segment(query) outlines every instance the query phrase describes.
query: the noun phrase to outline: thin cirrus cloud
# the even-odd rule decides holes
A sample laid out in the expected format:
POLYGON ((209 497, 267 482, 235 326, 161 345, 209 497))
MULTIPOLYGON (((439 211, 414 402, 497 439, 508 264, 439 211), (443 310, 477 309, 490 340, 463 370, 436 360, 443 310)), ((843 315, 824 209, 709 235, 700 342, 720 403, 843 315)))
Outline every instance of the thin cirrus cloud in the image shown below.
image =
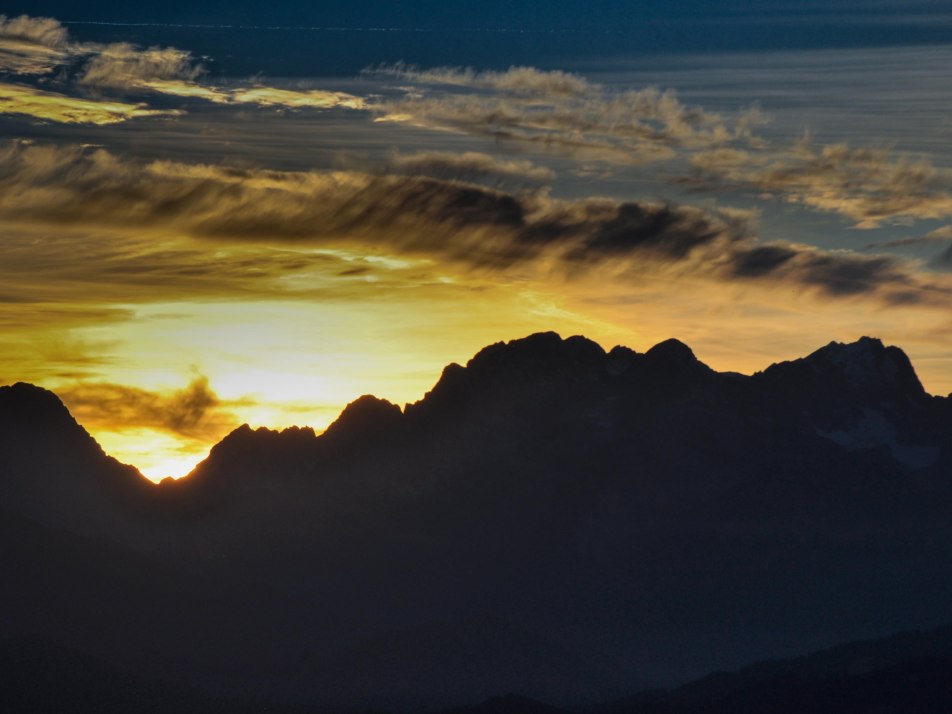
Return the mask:
POLYGON ((150 93, 203 100, 216 103, 297 109, 362 108, 363 100, 347 93, 316 90, 301 90, 272 87, 258 83, 226 88, 205 84, 200 81, 206 70, 189 52, 171 47, 141 47, 125 42, 104 44, 76 42, 56 19, 23 16, 10 18, 0 15, 0 74, 19 80, 43 81, 63 91, 53 91, 26 83, 3 82, 0 100, 0 113, 27 115, 43 121, 69 123, 108 124, 146 116, 180 115, 181 111, 148 108, 145 103, 130 104, 118 99, 131 94, 141 99, 150 93))
POLYGON ((456 180, 471 183, 485 184, 497 188, 516 188, 549 184, 556 178, 555 171, 527 160, 501 158, 478 152, 470 151, 459 153, 440 151, 425 151, 394 156, 386 166, 386 173, 414 176, 424 176, 444 180, 456 180))
POLYGON ((932 246, 952 243, 952 225, 946 225, 928 232, 924 235, 907 237, 883 242, 871 243, 864 247, 863 251, 879 251, 897 248, 902 248, 924 246, 932 246))
POLYGON ((189 53, 175 48, 141 48, 128 43, 115 43, 107 45, 85 45, 97 48, 85 66, 78 83, 85 87, 127 92, 147 90, 161 94, 201 99, 219 104, 249 104, 265 107, 310 108, 326 109, 340 106, 353 109, 363 108, 363 100, 347 93, 318 90, 295 90, 259 85, 224 88, 203 84, 197 81, 204 73, 204 68, 195 62, 189 53))
POLYGON ((754 107, 729 117, 681 102, 675 93, 651 87, 619 91, 566 72, 546 72, 527 67, 515 67, 503 72, 453 68, 420 69, 396 65, 368 70, 367 76, 390 78, 407 84, 404 93, 367 104, 377 121, 494 138, 529 145, 536 149, 593 157, 629 165, 687 160, 693 173, 678 179, 682 183, 710 191, 731 188, 849 218, 857 228, 874 228, 897 221, 943 219, 952 215, 952 171, 932 165, 926 157, 899 154, 885 146, 850 146, 844 143, 816 145, 807 137, 791 146, 768 141, 756 131, 768 118, 754 107))
POLYGON ((74 45, 74 53, 89 55, 82 67, 79 84, 84 86, 123 91, 133 89, 148 89, 158 82, 190 84, 204 73, 204 68, 195 62, 189 52, 170 47, 159 47, 141 48, 129 43, 123 43, 74 45))
POLYGON ((513 67, 505 71, 477 71, 471 68, 443 67, 424 69, 402 63, 365 69, 364 75, 391 77, 412 84, 447 85, 499 90, 519 95, 534 96, 545 96, 576 97, 604 90, 604 86, 592 82, 576 74, 559 70, 545 71, 530 67, 513 67))
MULTIPOLYGON (((690 275, 717 281, 781 284, 833 298, 864 296, 889 304, 947 305, 949 287, 940 276, 923 275, 912 263, 895 258, 825 250, 793 243, 760 243, 752 233, 753 216, 743 211, 596 199, 556 200, 541 192, 512 193, 467 183, 420 176, 376 175, 354 172, 286 172, 164 162, 142 163, 118 157, 104 150, 12 144, 0 156, 0 220, 9 225, 113 231, 135 230, 139 236, 215 241, 222 245, 304 245, 323 248, 357 247, 378 253, 417 256, 476 271, 507 271, 525 266, 543 267, 564 277, 593 271, 623 282, 637 279, 639 274, 690 275)), ((297 257, 296 270, 306 267, 307 258, 297 257)), ((180 280, 190 281, 189 271, 183 270, 180 280)))
POLYGON ((54 18, 34 18, 26 16, 11 18, 0 15, 0 72, 27 75, 47 74, 66 61, 69 55, 69 38, 67 30, 54 18))
POLYGON ((23 85, 0 82, 0 114, 22 115, 45 121, 50 121, 66 124, 83 124, 104 125, 115 124, 142 117, 165 117, 182 115, 180 111, 167 109, 151 109, 144 103, 132 103, 116 100, 91 100, 43 90, 23 85))
POLYGON ((821 211, 840 214, 852 220, 857 228, 875 228, 884 223, 905 220, 943 219, 952 216, 952 171, 934 166, 925 158, 900 155, 884 147, 852 147, 842 143, 815 147, 808 137, 792 147, 767 153, 722 149, 694 154, 690 160, 697 174, 690 180, 709 187, 730 185, 776 196, 787 202, 801 204, 821 211))
POLYGON ((738 144, 760 144, 752 130, 767 119, 753 107, 731 118, 680 102, 675 92, 652 87, 618 91, 569 73, 516 66, 504 72, 479 72, 469 69, 443 68, 423 70, 397 65, 367 70, 366 76, 389 78, 410 84, 413 91, 367 104, 378 122, 404 123, 432 129, 495 137, 568 153, 590 154, 626 163, 646 163, 676 158, 679 150, 694 150, 738 144))
MULTIPOLYGON (((321 110, 340 108, 369 112, 379 124, 403 125, 505 140, 537 150, 631 165, 688 160, 693 172, 681 181, 704 190, 734 189, 850 218, 859 229, 900 221, 948 218, 952 213, 952 173, 921 158, 898 155, 886 148, 837 144, 815 146, 807 140, 789 147, 772 144, 756 132, 767 118, 754 107, 728 116, 683 103, 674 92, 651 87, 629 90, 615 89, 571 73, 520 67, 495 72, 453 68, 418 69, 398 64, 368 70, 366 76, 401 85, 376 96, 361 97, 344 92, 274 87, 256 83, 225 87, 203 83, 203 68, 188 52, 170 47, 141 48, 127 43, 100 44, 75 42, 61 24, 50 18, 0 18, 0 70, 9 78, 43 80, 44 86, 8 81, 0 83, 0 112, 48 122, 107 125, 148 117, 178 117, 184 110, 148 106, 153 94, 224 105, 321 110)), ((464 153, 463 158, 395 159, 389 168, 397 173, 416 172, 442 178, 448 171, 485 183, 493 171, 483 169, 464 153), (467 160, 473 167, 468 177, 462 171, 467 160)), ((529 181, 548 183, 542 167, 529 181)), ((509 178, 501 177, 500 187, 510 187, 509 178)))

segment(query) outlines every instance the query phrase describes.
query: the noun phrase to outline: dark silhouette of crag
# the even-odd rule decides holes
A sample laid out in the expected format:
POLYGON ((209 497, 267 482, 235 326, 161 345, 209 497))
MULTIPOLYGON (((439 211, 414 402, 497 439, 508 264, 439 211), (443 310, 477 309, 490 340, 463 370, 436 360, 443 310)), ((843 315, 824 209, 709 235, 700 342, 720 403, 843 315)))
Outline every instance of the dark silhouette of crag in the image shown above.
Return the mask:
POLYGON ((450 365, 424 399, 403 409, 373 397, 361 397, 321 436, 304 427, 277 432, 243 426, 225 438, 189 477, 155 486, 105 455, 52 394, 27 384, 0 388, 1 636, 42 638, 142 676, 198 689, 209 697, 323 706, 450 706, 515 692, 557 705, 613 699, 648 686, 667 685, 769 656, 789 656, 847 640, 952 622, 952 399, 927 395, 903 351, 866 337, 852 344, 833 343, 802 359, 772 366, 752 376, 715 372, 697 360, 688 346, 671 339, 642 354, 619 346, 607 352, 590 340, 547 333, 485 348, 465 366, 450 365))

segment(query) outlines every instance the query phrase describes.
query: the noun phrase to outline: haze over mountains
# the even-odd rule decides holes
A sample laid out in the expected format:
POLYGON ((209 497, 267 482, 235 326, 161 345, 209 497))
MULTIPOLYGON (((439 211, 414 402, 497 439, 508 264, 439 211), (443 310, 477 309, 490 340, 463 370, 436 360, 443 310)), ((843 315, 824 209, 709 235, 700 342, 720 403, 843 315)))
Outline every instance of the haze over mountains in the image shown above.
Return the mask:
POLYGON ((603 701, 771 656, 790 656, 847 640, 952 622, 952 398, 927 395, 903 351, 869 338, 827 346, 800 360, 778 364, 752 376, 714 372, 696 359, 688 346, 671 339, 641 355, 621 346, 607 352, 589 339, 544 333, 484 349, 464 367, 451 364, 425 398, 403 409, 371 396, 360 397, 321 436, 308 429, 234 431, 185 479, 154 485, 105 454, 52 393, 23 383, 0 389, 0 526, 3 530, 0 636, 39 638, 130 671, 228 698, 343 706, 426 707, 458 705, 513 691, 557 704, 603 701))

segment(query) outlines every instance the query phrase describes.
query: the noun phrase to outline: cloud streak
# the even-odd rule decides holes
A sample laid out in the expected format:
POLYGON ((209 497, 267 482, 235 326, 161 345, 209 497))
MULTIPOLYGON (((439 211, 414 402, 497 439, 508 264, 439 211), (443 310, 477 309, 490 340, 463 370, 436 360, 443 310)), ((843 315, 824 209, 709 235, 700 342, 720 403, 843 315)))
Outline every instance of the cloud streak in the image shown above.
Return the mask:
POLYGON ((74 42, 66 29, 55 19, 23 16, 15 18, 0 17, 0 73, 21 80, 39 78, 63 91, 57 92, 20 82, 3 84, 0 113, 21 114, 45 121, 97 124, 116 123, 144 116, 181 115, 181 110, 150 109, 141 100, 133 105, 120 99, 129 96, 142 100, 153 94, 224 104, 295 109, 363 108, 363 99, 349 94, 312 89, 303 90, 273 87, 260 83, 252 83, 235 87, 218 87, 200 82, 205 70, 189 52, 172 47, 142 47, 125 42, 103 44, 74 42))
POLYGON ((0 14, 0 72, 29 75, 47 74, 65 61, 69 54, 69 38, 67 30, 54 18, 34 18, 26 16, 10 18, 0 14))
POLYGON ((555 173, 550 169, 525 160, 503 159, 478 152, 453 153, 449 152, 428 151, 396 156, 386 166, 386 173, 413 176, 426 176, 435 179, 483 184, 496 188, 520 188, 528 186, 549 184, 555 177, 555 173))
POLYGON ((803 140, 789 150, 758 154, 742 151, 720 150, 698 153, 690 158, 697 173, 695 180, 706 186, 731 185, 777 196, 788 202, 801 204, 821 211, 840 214, 854 220, 857 228, 874 228, 884 223, 904 220, 941 219, 952 216, 952 171, 936 167, 925 159, 898 155, 887 148, 867 147, 851 147, 843 143, 816 147, 808 140, 803 140))
POLYGON ((159 47, 141 48, 125 42, 100 45, 79 45, 75 51, 88 53, 89 57, 84 66, 78 83, 82 86, 123 91, 152 88, 156 83, 167 82, 191 83, 204 72, 204 67, 195 63, 190 53, 176 48, 163 48, 159 47))
POLYGON ((866 256, 848 251, 826 251, 791 243, 760 244, 753 235, 751 214, 739 211, 596 199, 556 200, 541 192, 515 193, 417 175, 375 175, 352 172, 283 172, 164 162, 139 163, 99 150, 10 144, 0 155, 0 220, 11 225, 118 231, 133 230, 139 235, 175 236, 234 245, 305 245, 324 248, 357 247, 380 254, 409 254, 442 261, 476 271, 504 271, 531 265, 566 275, 596 270, 621 280, 633 280, 640 274, 695 275, 715 280, 786 284, 836 298, 864 295, 889 303, 948 303, 948 285, 928 282, 910 264, 894 258, 866 256))
POLYGON ((765 119, 755 110, 748 110, 731 119, 681 102, 675 92, 652 87, 618 92, 575 75, 559 71, 547 72, 527 67, 514 67, 505 72, 476 72, 470 69, 441 68, 423 71, 400 65, 369 70, 368 75, 394 78, 414 84, 414 90, 395 98, 377 100, 367 106, 378 116, 375 120, 504 139, 571 153, 587 153, 629 163, 643 163, 675 158, 677 148, 696 150, 753 141, 752 128, 765 119), (437 87, 424 90, 420 85, 437 87))
POLYGON ((421 69, 397 65, 372 69, 366 74, 405 82, 404 93, 367 104, 378 122, 394 123, 522 143, 537 149, 590 157, 631 165, 687 160, 695 173, 682 181, 697 188, 742 190, 850 218, 859 229, 902 221, 952 217, 952 170, 933 166, 926 158, 897 154, 887 147, 848 145, 844 143, 814 145, 808 137, 792 146, 773 144, 758 134, 758 128, 768 120, 756 107, 728 116, 683 103, 674 92, 651 87, 620 91, 567 72, 546 72, 527 67, 514 67, 505 72, 452 68, 421 69))
POLYGON ((107 425, 114 430, 145 428, 158 429, 189 438, 210 441, 219 438, 237 425, 238 419, 227 410, 227 406, 210 387, 207 377, 197 375, 184 389, 168 392, 159 392, 118 384, 99 382, 86 382, 58 389, 58 393, 75 417, 82 423, 107 425))
POLYGON ((130 103, 116 100, 112 101, 95 101, 42 90, 27 86, 0 82, 0 114, 24 115, 40 120, 68 124, 82 124, 105 125, 120 123, 132 119, 146 117, 178 116, 182 112, 175 110, 163 110, 149 109, 145 103, 130 103))

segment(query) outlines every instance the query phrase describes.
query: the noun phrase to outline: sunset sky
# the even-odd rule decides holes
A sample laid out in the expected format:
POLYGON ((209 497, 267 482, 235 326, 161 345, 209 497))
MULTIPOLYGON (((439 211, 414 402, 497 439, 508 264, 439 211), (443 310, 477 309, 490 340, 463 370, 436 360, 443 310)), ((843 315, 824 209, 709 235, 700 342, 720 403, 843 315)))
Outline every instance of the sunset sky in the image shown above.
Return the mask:
POLYGON ((548 329, 642 350, 676 336, 714 368, 749 373, 836 341, 871 335, 905 348, 929 392, 952 392, 952 79, 952 14, 942 2, 912 2, 782 3, 681 5, 681 10, 627 11, 625 3, 519 3, 483 5, 483 16, 448 2, 353 3, 351 8, 283 1, 264 8, 244 2, 229 10, 179 2, 150 12, 112 3, 29 2, 0 20, 0 385, 25 380, 54 390, 109 453, 155 479, 186 474, 220 438, 239 425, 325 427, 349 401, 368 392, 400 404, 421 399, 448 362, 464 362, 484 345, 548 329))

